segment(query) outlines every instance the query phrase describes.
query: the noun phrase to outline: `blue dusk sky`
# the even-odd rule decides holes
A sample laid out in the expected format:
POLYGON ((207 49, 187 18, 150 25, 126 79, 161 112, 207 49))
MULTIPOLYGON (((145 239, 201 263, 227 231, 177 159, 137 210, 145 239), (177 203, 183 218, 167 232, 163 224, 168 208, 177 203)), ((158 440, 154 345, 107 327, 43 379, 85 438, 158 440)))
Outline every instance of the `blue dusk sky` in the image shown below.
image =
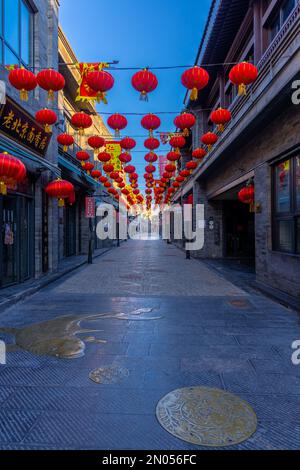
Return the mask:
MULTIPOLYGON (((60 10, 60 23, 79 61, 88 62, 119 60, 119 67, 152 67, 180 65, 193 65, 204 29, 210 6, 212 0, 115 0, 111 1, 93 0, 62 0, 60 10)), ((186 89, 181 84, 180 78, 184 69, 155 70, 159 83, 157 89, 149 95, 149 102, 140 102, 138 93, 131 87, 131 77, 135 71, 111 71, 115 79, 115 86, 108 94, 108 105, 101 104, 97 107, 99 112, 111 113, 117 112, 124 113, 132 112, 140 113, 173 111, 179 113, 182 109, 186 89)), ((128 126, 122 135, 130 135, 136 139, 137 147, 132 153, 132 162, 136 167, 139 174, 140 189, 144 188, 143 174, 145 165, 144 156, 147 151, 143 144, 148 132, 141 127, 140 121, 142 116, 127 116, 128 126)), ((173 122, 175 114, 160 115, 162 123, 160 131, 166 132, 175 130, 173 122)), ((165 154, 170 148, 162 144, 157 154, 165 154)), ((103 116, 105 123, 108 116, 103 116)))

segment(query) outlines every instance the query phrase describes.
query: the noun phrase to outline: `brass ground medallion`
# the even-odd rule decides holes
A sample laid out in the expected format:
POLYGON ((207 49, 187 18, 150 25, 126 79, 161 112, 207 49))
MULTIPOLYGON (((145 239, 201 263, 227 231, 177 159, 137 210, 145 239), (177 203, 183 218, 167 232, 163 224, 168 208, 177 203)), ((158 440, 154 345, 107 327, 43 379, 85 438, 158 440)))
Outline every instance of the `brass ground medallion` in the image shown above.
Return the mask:
POLYGON ((185 441, 196 445, 212 447, 220 447, 238 444, 248 439, 256 431, 257 425, 257 419, 256 415, 250 406, 238 397, 222 390, 203 387, 192 387, 174 390, 161 399, 158 404, 156 410, 156 415, 159 422, 170 434, 185 441))

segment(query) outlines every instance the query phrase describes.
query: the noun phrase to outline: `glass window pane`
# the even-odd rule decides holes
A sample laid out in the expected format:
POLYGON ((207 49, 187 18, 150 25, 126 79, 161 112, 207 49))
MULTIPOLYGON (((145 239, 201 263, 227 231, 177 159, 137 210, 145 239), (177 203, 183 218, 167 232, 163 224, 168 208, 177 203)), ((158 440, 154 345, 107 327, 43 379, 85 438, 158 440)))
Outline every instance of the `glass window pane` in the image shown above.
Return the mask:
POLYGON ((5 55, 4 60, 4 64, 7 65, 19 65, 19 59, 13 53, 9 48, 10 47, 5 46, 4 53, 5 55))
POLYGON ((295 171, 296 175, 296 203, 297 209, 300 209, 300 157, 296 157, 295 171))
POLYGON ((19 53, 19 0, 5 0, 4 7, 5 7, 4 14, 5 18, 4 19, 4 34, 6 42, 13 48, 16 53, 19 53))
POLYGON ((290 159, 276 166, 276 181, 275 185, 276 195, 276 212, 290 212, 290 178, 291 164, 290 159))
POLYGON ((273 41, 273 40, 278 33, 280 29, 280 14, 278 14, 278 15, 275 19, 270 28, 270 42, 273 41))
POLYGON ((293 239, 292 235, 293 225, 293 221, 291 220, 280 220, 282 221, 278 221, 278 249, 281 251, 292 252, 293 239))
POLYGON ((282 10, 282 22, 284 23, 287 19, 293 9, 295 5, 295 0, 287 0, 284 4, 282 10))
POLYGON ((22 2, 21 3, 21 58, 24 63, 25 61, 25 64, 29 64, 30 60, 30 47, 31 43, 30 24, 30 13, 26 5, 22 2))

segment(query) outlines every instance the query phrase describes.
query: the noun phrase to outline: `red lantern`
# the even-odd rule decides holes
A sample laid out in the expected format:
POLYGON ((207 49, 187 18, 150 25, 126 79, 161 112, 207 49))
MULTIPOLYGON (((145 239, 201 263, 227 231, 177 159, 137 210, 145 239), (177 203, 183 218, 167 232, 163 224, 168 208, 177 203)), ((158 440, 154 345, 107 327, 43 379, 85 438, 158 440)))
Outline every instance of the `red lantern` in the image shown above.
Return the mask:
POLYGON ((90 162, 87 162, 83 164, 83 169, 88 173, 86 174, 90 175, 90 172, 94 169, 95 165, 94 164, 90 162))
POLYGON ((68 134, 64 133, 57 136, 57 142, 61 145, 63 146, 63 151, 66 152, 67 152, 69 146, 72 146, 74 143, 74 137, 68 134))
POLYGON ((10 71, 8 78, 11 85, 15 88, 20 91, 20 99, 23 101, 28 101, 28 93, 36 88, 37 84, 37 80, 34 74, 30 71, 24 68, 17 68, 10 71))
POLYGON ((170 143, 171 147, 175 148, 177 152, 178 153, 179 153, 181 148, 183 148, 186 144, 186 140, 184 137, 180 136, 175 136, 170 139, 170 143))
POLYGON ((172 162, 178 161, 180 158, 180 153, 172 151, 167 154, 167 159, 172 162))
POLYGON ((190 171, 186 169, 185 169, 180 172, 180 176, 184 177, 182 178, 188 178, 186 177, 190 176, 190 171))
POLYGON ((179 188, 180 187, 180 183, 176 181, 173 182, 173 187, 175 188, 179 188))
POLYGON ((185 178, 184 177, 179 175, 179 176, 176 177, 176 181, 180 183, 184 182, 185 178))
POLYGON ((209 76, 208 72, 204 69, 198 66, 194 66, 184 72, 181 78, 182 83, 187 89, 191 90, 190 101, 196 101, 198 97, 198 92, 205 87, 206 87, 209 81, 209 76))
POLYGON ((218 131, 223 132, 224 130, 224 125, 231 121, 232 116, 230 111, 226 109, 222 108, 219 108, 211 113, 210 118, 210 119, 213 123, 217 125, 217 127, 218 131))
POLYGON ((145 167, 145 171, 150 174, 154 173, 156 168, 154 167, 156 166, 149 164, 151 165, 149 165, 145 167))
POLYGON ((69 182, 65 180, 58 179, 46 185, 45 191, 48 195, 50 197, 55 197, 58 199, 58 203, 59 207, 63 207, 65 204, 65 199, 68 199, 74 192, 74 185, 69 182))
POLYGON ((88 145, 96 151, 97 151, 105 145, 105 139, 99 136, 92 136, 88 138, 88 145))
POLYGON ((131 155, 129 153, 125 152, 120 154, 119 158, 122 163, 129 163, 132 159, 131 155))
POLYGON ((246 94, 246 87, 257 79, 258 75, 258 70, 256 66, 247 62, 242 62, 242 63, 235 65, 231 70, 229 74, 229 78, 231 82, 239 87, 239 95, 246 94))
POLYGON ((106 177, 102 175, 102 176, 99 177, 99 181, 103 184, 107 182, 108 181, 107 178, 108 177, 106 177))
POLYGON ((85 151, 78 151, 76 154, 76 159, 81 162, 81 165, 84 166, 84 162, 88 161, 90 157, 89 153, 85 151))
POLYGON ((112 173, 110 172, 114 171, 114 166, 112 164, 108 163, 103 166, 103 171, 104 169, 105 173, 112 173))
POLYGON ((93 91, 97 92, 97 100, 99 104, 102 100, 107 105, 106 92, 108 91, 113 87, 114 83, 114 79, 112 75, 106 71, 102 70, 97 71, 93 71, 88 73, 86 77, 86 83, 93 91))
POLYGON ((172 164, 169 164, 165 166, 165 170, 170 173, 174 173, 176 170, 176 165, 172 164))
POLYGON ((104 184, 105 189, 106 188, 110 188, 111 187, 111 183, 108 181, 107 180, 104 184))
POLYGON ((97 170, 93 170, 91 173, 91 175, 94 179, 99 180, 100 177, 102 176, 101 171, 100 171, 96 169, 97 170))
POLYGON ((65 85, 65 80, 63 76, 58 72, 52 69, 46 69, 41 71, 40 71, 37 76, 37 82, 40 87, 48 92, 48 99, 50 100, 54 100, 54 92, 57 92, 63 89, 65 85))
POLYGON ((254 186, 253 184, 249 184, 241 190, 238 194, 238 197, 241 202, 246 204, 250 204, 252 210, 253 202, 254 204, 255 191, 254 186))
POLYGON ((146 154, 145 159, 146 162, 150 163, 154 163, 158 160, 158 156, 153 152, 149 152, 151 153, 146 154))
POLYGON ((16 184, 24 179, 26 175, 26 170, 25 166, 22 161, 15 157, 5 152, 0 154, 0 194, 5 195, 7 194, 7 187, 15 188, 16 184))
POLYGON ((130 174, 129 177, 131 180, 137 180, 138 178, 138 174, 135 172, 134 172, 130 174))
POLYGON ((145 70, 137 71, 132 78, 132 85, 139 93, 140 91, 140 99, 144 101, 148 101, 148 93, 153 91, 157 88, 158 82, 157 77, 151 72, 147 69, 143 69, 145 70))
POLYGON ((159 140, 155 138, 151 137, 147 139, 146 139, 144 143, 144 146, 148 149, 152 151, 157 149, 158 147, 159 149, 160 144, 159 140))
POLYGON ((36 113, 35 116, 36 121, 44 127, 46 133, 51 133, 52 129, 51 126, 55 124, 57 121, 57 117, 56 113, 52 110, 45 108, 36 113))
POLYGON ((80 136, 84 134, 84 130, 89 128, 92 126, 93 122, 91 117, 87 114, 83 112, 79 112, 74 114, 71 119, 71 123, 78 131, 80 136))
POLYGON ((198 163, 194 161, 190 161, 186 163, 186 169, 189 170, 193 170, 197 168, 198 164, 198 163))
POLYGON ((208 150, 210 151, 213 145, 218 141, 218 137, 215 133, 209 132, 202 136, 201 141, 202 143, 208 146, 208 150))
POLYGON ((153 131, 159 128, 161 124, 161 121, 159 117, 151 113, 149 113, 142 118, 141 123, 142 127, 147 130, 149 131, 150 138, 151 137, 153 136, 153 131))
POLYGON ((121 191, 123 195, 127 195, 126 196, 130 194, 130 191, 129 190, 125 188, 126 189, 124 189, 121 191))
POLYGON ((195 125, 196 121, 196 119, 194 115, 190 113, 184 112, 183 113, 175 118, 174 121, 175 126, 183 131, 183 135, 185 136, 189 136, 189 132, 191 128, 195 125))
POLYGON ((74 190, 70 195, 68 199, 69 205, 72 206, 76 201, 76 195, 74 190))
POLYGON ((124 170, 126 173, 133 174, 135 171, 136 170, 134 166, 133 165, 129 165, 125 167, 124 170))
POLYGON ((198 148, 194 150, 192 154, 192 157, 198 159, 198 160, 202 160, 207 154, 206 150, 202 148, 198 148))
POLYGON ((110 154, 107 152, 103 151, 98 154, 98 160, 103 163, 106 163, 110 161, 111 159, 111 154, 110 154))
POLYGON ((121 140, 120 144, 122 149, 126 151, 129 151, 133 149, 136 145, 136 141, 133 139, 129 137, 125 137, 125 138, 121 140))
POLYGON ((120 130, 125 129, 128 123, 128 122, 125 116, 122 115, 118 113, 115 113, 108 118, 107 122, 110 128, 113 128, 111 129, 115 130, 115 136, 118 137, 120 136, 120 130))

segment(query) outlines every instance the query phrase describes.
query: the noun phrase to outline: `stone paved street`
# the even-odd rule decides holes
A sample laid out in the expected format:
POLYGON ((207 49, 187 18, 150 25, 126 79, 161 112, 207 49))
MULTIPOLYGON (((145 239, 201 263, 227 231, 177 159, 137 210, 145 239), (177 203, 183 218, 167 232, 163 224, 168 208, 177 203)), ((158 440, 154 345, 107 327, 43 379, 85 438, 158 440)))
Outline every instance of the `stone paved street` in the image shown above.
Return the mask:
MULTIPOLYGON (((157 421, 155 413, 157 402, 167 393, 177 388, 192 386, 208 386, 227 390, 238 395, 252 406, 258 417, 258 431, 243 444, 235 445, 233 449, 295 449, 300 447, 300 367, 291 364, 292 342, 300 338, 299 317, 297 313, 280 305, 247 287, 238 287, 203 262, 185 259, 185 253, 162 241, 129 241, 96 259, 93 265, 81 268, 0 315, 0 328, 18 328, 68 315, 77 315, 87 332, 77 333, 85 345, 84 356, 74 359, 63 359, 47 355, 39 355, 23 349, 9 348, 6 366, 0 366, 0 449, 193 449, 198 447, 177 439, 163 429, 157 421), (88 376, 95 369, 107 366, 116 368, 124 374, 120 379, 104 384, 96 384, 88 376), (149 309, 138 313, 137 309, 149 309)), ((13 329, 0 333, 0 339, 12 344, 14 338, 13 329)))

